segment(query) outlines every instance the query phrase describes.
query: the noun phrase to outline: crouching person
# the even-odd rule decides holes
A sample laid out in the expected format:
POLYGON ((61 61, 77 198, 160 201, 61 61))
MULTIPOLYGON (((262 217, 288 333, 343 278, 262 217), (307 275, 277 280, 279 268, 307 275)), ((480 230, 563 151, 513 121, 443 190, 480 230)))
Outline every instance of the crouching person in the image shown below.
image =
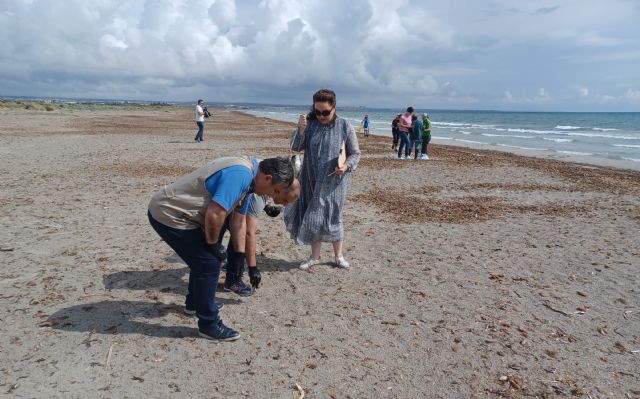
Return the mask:
MULTIPOLYGON (((277 217, 283 208, 267 204, 268 197, 252 194, 244 206, 235 210, 230 217, 229 225, 231 232, 231 238, 227 246, 227 262, 224 289, 235 293, 241 296, 250 296, 259 285, 261 281, 261 276, 256 259, 256 235, 258 221, 263 210, 269 217, 277 217), (245 260, 246 260, 251 287, 247 286, 242 279, 244 271, 245 260)), ((300 195, 300 184, 296 178, 287 190, 272 199, 277 205, 287 205, 296 201, 300 195)))
POLYGON ((266 159, 261 161, 255 158, 235 157, 218 158, 207 165, 179 178, 173 183, 164 187, 153 195, 148 208, 148 217, 153 228, 168 245, 183 259, 190 269, 188 291, 185 303, 186 311, 195 312, 198 319, 199 336, 210 339, 228 341, 239 339, 241 335, 232 328, 225 326, 219 316, 219 309, 215 301, 215 296, 221 263, 226 257, 226 250, 218 241, 225 218, 251 193, 276 197, 288 189, 294 179, 294 167, 291 159, 283 157, 266 159))

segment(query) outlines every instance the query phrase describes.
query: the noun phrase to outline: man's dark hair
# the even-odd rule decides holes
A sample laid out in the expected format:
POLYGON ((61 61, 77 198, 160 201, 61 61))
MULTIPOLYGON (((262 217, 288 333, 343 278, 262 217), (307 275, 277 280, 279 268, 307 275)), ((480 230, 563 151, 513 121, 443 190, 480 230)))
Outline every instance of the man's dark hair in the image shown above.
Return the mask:
POLYGON ((416 121, 418 119, 417 115, 413 114, 415 115, 412 115, 412 121, 416 121))
POLYGON ((259 164, 259 170, 266 175, 272 175, 272 185, 284 183, 291 185, 294 179, 294 169, 292 159, 288 157, 277 157, 275 158, 270 158, 262 160, 259 164))
POLYGON ((411 106, 409 106, 406 110, 407 113, 412 113, 414 112, 414 108, 411 106))
POLYGON ((203 102, 203 99, 198 99, 197 104, 199 104, 203 102))

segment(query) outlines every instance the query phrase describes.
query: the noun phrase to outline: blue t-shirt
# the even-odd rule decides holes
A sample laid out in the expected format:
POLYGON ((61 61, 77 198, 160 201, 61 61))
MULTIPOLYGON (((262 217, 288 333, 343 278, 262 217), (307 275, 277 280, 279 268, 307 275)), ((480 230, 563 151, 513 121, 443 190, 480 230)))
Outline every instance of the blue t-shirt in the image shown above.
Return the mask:
POLYGON ((363 121, 363 127, 365 128, 369 128, 369 120, 370 119, 366 118, 363 121))
MULTIPOLYGON (((251 170, 244 166, 231 166, 223 169, 210 176, 205 182, 205 186, 207 190, 212 196, 212 200, 218 204, 228 212, 230 212, 232 207, 251 187, 254 179, 258 172, 258 160, 253 157, 254 172, 252 176, 251 170)), ((243 205, 248 207, 249 201, 244 201, 243 205)))

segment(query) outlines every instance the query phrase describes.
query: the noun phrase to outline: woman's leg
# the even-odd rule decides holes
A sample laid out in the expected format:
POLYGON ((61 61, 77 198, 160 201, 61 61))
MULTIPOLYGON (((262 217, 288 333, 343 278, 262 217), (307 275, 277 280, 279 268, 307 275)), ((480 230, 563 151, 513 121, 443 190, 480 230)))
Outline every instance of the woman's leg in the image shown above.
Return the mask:
POLYGON ((316 260, 320 258, 321 242, 322 241, 315 241, 311 243, 312 255, 312 259, 316 260))
POLYGON ((342 241, 336 241, 332 243, 335 256, 335 257, 339 257, 342 256, 342 241))

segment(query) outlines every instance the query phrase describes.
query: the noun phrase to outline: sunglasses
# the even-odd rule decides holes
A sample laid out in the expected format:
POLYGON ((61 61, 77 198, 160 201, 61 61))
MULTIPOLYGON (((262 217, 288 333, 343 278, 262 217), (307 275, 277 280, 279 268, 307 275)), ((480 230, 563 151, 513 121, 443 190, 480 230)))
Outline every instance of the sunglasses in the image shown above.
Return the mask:
POLYGON ((316 116, 320 116, 327 117, 330 115, 333 110, 333 108, 329 110, 327 110, 321 111, 314 108, 314 112, 316 116))

